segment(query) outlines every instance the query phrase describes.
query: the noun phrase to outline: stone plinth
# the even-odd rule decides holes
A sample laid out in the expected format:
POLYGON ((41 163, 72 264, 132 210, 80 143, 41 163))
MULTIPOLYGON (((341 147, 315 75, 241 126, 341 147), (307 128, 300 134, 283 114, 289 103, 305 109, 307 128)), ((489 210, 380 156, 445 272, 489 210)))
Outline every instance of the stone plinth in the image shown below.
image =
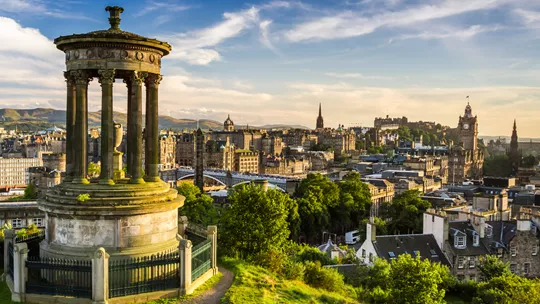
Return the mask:
POLYGON ((113 260, 118 258, 148 255, 176 248, 178 244, 176 237, 178 230, 178 208, 182 206, 184 198, 177 195, 177 191, 170 188, 166 182, 157 182, 142 184, 122 184, 118 182, 114 185, 92 184, 88 185, 70 184, 62 184, 53 188, 47 193, 46 198, 39 201, 39 208, 47 214, 46 238, 41 245, 41 256, 56 258, 75 258, 88 259, 88 252, 93 252, 102 247, 108 252, 113 260))

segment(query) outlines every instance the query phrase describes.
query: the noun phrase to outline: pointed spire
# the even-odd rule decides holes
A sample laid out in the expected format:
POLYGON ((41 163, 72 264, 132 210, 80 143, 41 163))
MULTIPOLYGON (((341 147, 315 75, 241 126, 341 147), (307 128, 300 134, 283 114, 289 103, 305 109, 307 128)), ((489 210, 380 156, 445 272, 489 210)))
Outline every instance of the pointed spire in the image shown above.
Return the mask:
POLYGON ((516 119, 514 119, 513 131, 514 130, 516 130, 517 132, 516 119))
POLYGON ((319 117, 323 116, 322 115, 322 112, 321 103, 319 105, 319 117))

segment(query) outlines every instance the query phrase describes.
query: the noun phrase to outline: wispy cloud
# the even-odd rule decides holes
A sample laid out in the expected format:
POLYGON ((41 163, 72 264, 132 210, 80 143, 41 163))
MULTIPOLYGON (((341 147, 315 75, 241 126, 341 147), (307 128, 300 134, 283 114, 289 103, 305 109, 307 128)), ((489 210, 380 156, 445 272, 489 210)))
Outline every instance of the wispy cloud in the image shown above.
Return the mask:
POLYGON ((404 34, 400 36, 390 39, 388 43, 392 43, 395 40, 418 39, 439 39, 452 38, 464 40, 471 38, 479 34, 483 33, 497 31, 505 28, 499 25, 488 26, 482 25, 474 25, 467 28, 461 29, 450 27, 440 27, 436 29, 422 32, 414 34, 404 34))
POLYGON ((522 9, 517 9, 513 11, 518 15, 518 16, 522 18, 523 23, 528 24, 540 24, 540 13, 539 11, 535 11, 522 9))
POLYGON ((0 14, 1 12, 13 14, 39 15, 62 19, 94 20, 82 14, 74 12, 68 12, 63 9, 65 8, 59 9, 55 8, 45 5, 45 2, 38 0, 0 0, 0 14))
POLYGON ((354 79, 373 80, 387 80, 394 79, 394 77, 379 76, 369 75, 364 75, 360 73, 342 73, 328 72, 330 73, 325 73, 326 76, 328 76, 336 78, 347 78, 354 79))
POLYGON ((167 10, 165 11, 169 12, 178 12, 188 10, 192 8, 191 6, 174 3, 166 2, 161 2, 151 0, 147 1, 144 7, 138 12, 133 15, 136 17, 140 17, 155 11, 167 10))
POLYGON ((322 17, 300 24, 285 33, 285 37, 290 41, 295 42, 310 40, 325 40, 359 36, 369 34, 382 27, 402 27, 417 23, 444 18, 461 14, 475 11, 492 9, 509 3, 522 2, 519 0, 446 0, 436 3, 438 4, 410 6, 402 10, 379 13, 371 16, 365 16, 361 12, 349 10, 332 15, 322 17))

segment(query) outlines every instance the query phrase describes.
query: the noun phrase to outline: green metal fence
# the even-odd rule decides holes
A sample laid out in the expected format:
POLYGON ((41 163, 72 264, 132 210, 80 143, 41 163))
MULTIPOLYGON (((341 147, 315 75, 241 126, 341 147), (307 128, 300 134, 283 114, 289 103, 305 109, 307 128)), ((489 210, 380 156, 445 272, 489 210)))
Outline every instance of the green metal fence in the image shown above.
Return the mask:
POLYGON ((170 289, 179 288, 179 252, 177 250, 169 252, 145 257, 112 261, 109 262, 109 297, 111 298, 143 293, 170 289))
POLYGON ((61 259, 51 259, 35 257, 28 257, 26 264, 28 271, 28 279, 26 283, 26 290, 28 293, 78 297, 79 298, 92 298, 92 266, 90 260, 84 261, 61 259))
POLYGON ((194 281, 203 274, 209 269, 211 268, 211 256, 212 244, 210 239, 202 242, 198 244, 192 248, 192 259, 191 263, 192 269, 192 282, 194 281))

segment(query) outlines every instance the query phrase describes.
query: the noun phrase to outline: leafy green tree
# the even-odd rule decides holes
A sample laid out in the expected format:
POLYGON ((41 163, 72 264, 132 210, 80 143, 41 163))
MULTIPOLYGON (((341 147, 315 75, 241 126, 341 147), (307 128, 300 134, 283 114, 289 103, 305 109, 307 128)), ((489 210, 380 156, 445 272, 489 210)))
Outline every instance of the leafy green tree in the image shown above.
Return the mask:
POLYGON ((400 139, 403 140, 412 140, 412 137, 411 132, 409 128, 405 126, 403 126, 398 128, 398 134, 400 139))
POLYGON ((497 303, 506 304, 536 303, 540 303, 540 280, 523 278, 512 274, 507 274, 495 277, 494 277, 488 281, 479 284, 476 297, 473 299, 472 303, 477 304, 493 304, 497 303))
POLYGON ((27 187, 25 189, 23 198, 26 199, 36 199, 37 197, 37 192, 36 187, 33 183, 29 183, 27 187))
POLYGON ((364 290, 364 298, 370 302, 375 303, 445 303, 444 298, 446 291, 452 284, 454 280, 451 276, 448 268, 440 263, 433 263, 426 259, 414 258, 407 254, 403 254, 389 263, 383 259, 377 259, 372 267, 362 271, 360 283, 364 290))
POLYGON ((215 224, 217 224, 218 218, 218 214, 216 209, 213 204, 213 200, 211 196, 201 193, 200 189, 191 183, 182 183, 177 189, 179 194, 185 197, 184 204, 179 210, 179 214, 187 216, 189 221, 198 224, 205 226, 215 224))
POLYGON ((345 230, 355 228, 359 226, 361 220, 365 218, 368 215, 371 204, 371 194, 368 185, 361 181, 360 173, 354 172, 350 172, 338 184, 340 192, 340 203, 337 207, 330 210, 332 225, 337 232, 345 233, 345 230))
POLYGON ((487 176, 506 177, 511 175, 512 171, 512 165, 510 160, 507 155, 496 155, 492 157, 485 160, 483 168, 484 175, 487 176))
POLYGON ((421 193, 417 190, 407 190, 393 199, 392 203, 383 203, 381 207, 383 218, 390 218, 391 220, 387 223, 388 231, 389 233, 402 234, 408 234, 422 231, 423 227, 423 214, 427 209, 431 207, 431 203, 425 200, 420 197, 421 193))
POLYGON ((534 166, 538 165, 538 160, 535 156, 531 155, 530 155, 523 157, 521 162, 521 166, 530 168, 531 167, 536 167, 534 166))
POLYGON ((97 177, 99 176, 101 171, 101 167, 100 164, 92 162, 91 161, 88 165, 88 169, 87 169, 89 177, 97 177))
POLYGON ((316 185, 309 185, 303 197, 297 198, 298 207, 298 211, 300 219, 300 232, 307 238, 307 242, 311 242, 316 241, 324 229, 329 226, 330 216, 327 207, 324 202, 324 194, 322 189, 316 185))
POLYGON ((297 203, 286 194, 278 190, 272 189, 265 190, 259 186, 251 183, 234 188, 231 192, 229 198, 230 207, 223 210, 220 224, 221 232, 220 241, 224 250, 231 255, 236 255, 243 258, 251 258, 257 255, 267 252, 271 249, 280 249, 285 245, 290 234, 290 221, 298 217, 297 203))
POLYGON ((482 274, 484 278, 487 282, 493 278, 511 274, 509 267, 509 264, 502 261, 495 255, 486 255, 480 259, 478 267, 482 274))

